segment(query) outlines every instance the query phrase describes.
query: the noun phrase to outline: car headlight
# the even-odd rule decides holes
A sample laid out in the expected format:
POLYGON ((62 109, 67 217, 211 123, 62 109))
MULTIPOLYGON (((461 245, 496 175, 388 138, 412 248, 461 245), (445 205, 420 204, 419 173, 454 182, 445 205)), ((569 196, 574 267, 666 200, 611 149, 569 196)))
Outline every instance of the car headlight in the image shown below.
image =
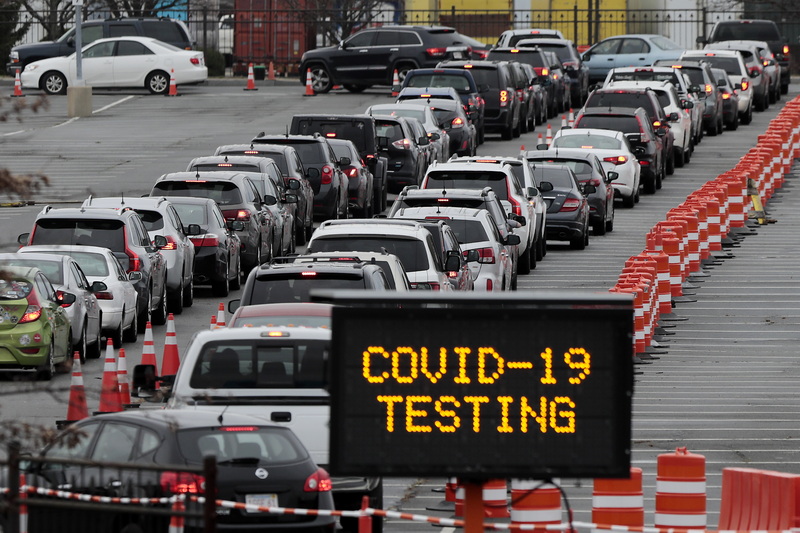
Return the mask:
POLYGON ((12 62, 18 62, 19 58, 19 54, 18 51, 13 51, 13 49, 10 53, 10 58, 12 62))
POLYGON ((32 64, 27 65, 24 70, 28 72, 31 72, 39 68, 40 65, 39 65, 35 63, 30 63, 32 64))

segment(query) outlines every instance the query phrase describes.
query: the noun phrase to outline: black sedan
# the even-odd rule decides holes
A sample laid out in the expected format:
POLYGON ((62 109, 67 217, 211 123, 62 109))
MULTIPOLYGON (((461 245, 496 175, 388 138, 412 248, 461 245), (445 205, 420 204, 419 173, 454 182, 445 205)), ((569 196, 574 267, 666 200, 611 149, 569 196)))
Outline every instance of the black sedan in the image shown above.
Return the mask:
POLYGON ((371 218, 375 212, 373 204, 374 194, 373 190, 374 184, 373 175, 360 157, 357 149, 351 140, 330 138, 328 140, 336 155, 348 180, 348 196, 351 214, 356 217, 371 218))
MULTIPOLYGON (((215 520, 218 530, 233 532, 302 529, 334 532, 336 517, 297 513, 273 513, 261 511, 259 507, 278 507, 328 511, 333 509, 330 477, 325 470, 317 466, 292 430, 248 415, 205 411, 182 411, 179 416, 172 410, 137 410, 87 417, 73 424, 34 459, 24 464, 28 482, 35 486, 108 497, 168 498, 174 495, 203 496, 208 482, 214 483, 216 491, 210 497, 236 504, 217 507, 215 520), (216 479, 212 481, 203 476, 204 457, 216 457, 216 479)), ((138 512, 124 513, 113 505, 80 506, 62 505, 57 507, 30 506, 28 524, 32 531, 70 533, 95 529, 105 531, 166 531, 169 517, 158 512, 166 503, 137 507, 138 512)), ((186 499, 186 526, 201 531, 201 503, 186 499)))
POLYGON ((186 231, 195 246, 195 265, 194 284, 211 284, 216 296, 227 296, 230 288, 239 289, 241 282, 241 265, 240 256, 241 242, 235 230, 243 227, 242 221, 227 222, 215 201, 207 198, 185 197, 176 196, 169 198, 179 215, 186 231))
POLYGON ((583 249, 589 244, 589 204, 585 195, 593 192, 594 186, 590 184, 581 185, 574 173, 568 166, 556 164, 532 163, 533 173, 542 195, 547 204, 546 230, 547 240, 569 241, 571 248, 579 250, 583 249))
POLYGON ((429 99, 428 103, 442 127, 448 133, 450 145, 449 150, 450 155, 469 156, 476 154, 476 148, 479 143, 479 135, 474 123, 469 119, 462 105, 452 101, 441 99, 429 99))

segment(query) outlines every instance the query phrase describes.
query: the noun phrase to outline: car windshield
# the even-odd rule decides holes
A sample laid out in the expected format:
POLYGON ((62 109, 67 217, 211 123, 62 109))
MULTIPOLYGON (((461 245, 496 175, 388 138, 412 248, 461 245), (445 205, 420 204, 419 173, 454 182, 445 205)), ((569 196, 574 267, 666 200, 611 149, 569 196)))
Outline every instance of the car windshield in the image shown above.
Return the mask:
POLYGON ((615 131, 620 131, 624 133, 641 133, 640 127, 636 117, 632 116, 606 115, 586 115, 580 118, 576 127, 594 129, 605 129, 615 131))
POLYGON ((163 216, 158 211, 144 210, 135 210, 142 220, 147 231, 155 231, 163 229, 164 225, 163 216))
POLYGON ((457 239, 460 244, 465 244, 489 240, 485 229, 481 221, 474 219, 450 219, 446 222, 453 230, 456 235, 457 239))
POLYGON ((553 140, 552 147, 569 148, 596 149, 618 149, 622 147, 622 142, 618 139, 600 135, 594 135, 589 134, 585 135, 564 135, 553 140))
POLYGON ((346 252, 350 251, 363 252, 384 252, 396 255, 401 261, 407 272, 423 271, 429 269, 429 264, 424 242, 415 238, 407 238, 384 235, 374 236, 327 236, 314 239, 309 248, 308 252, 346 252))
POLYGON ((273 465, 294 463, 307 457, 307 453, 297 441, 289 436, 287 431, 277 431, 273 428, 252 426, 230 427, 221 426, 212 428, 200 428, 180 431, 176 433, 179 449, 188 464, 201 464, 206 455, 215 455, 217 465, 249 463, 256 459, 258 465, 273 465))
POLYGON ((56 285, 60 285, 64 284, 62 264, 61 260, 48 261, 44 261, 40 259, 34 259, 14 258, 12 259, 2 259, 2 265, 7 266, 29 267, 38 268, 42 271, 52 284, 56 285))
POLYGON ((157 182, 154 186, 154 195, 175 196, 184 196, 206 198, 212 199, 222 206, 242 203, 242 197, 239 188, 235 183, 227 182, 204 180, 194 180, 190 181, 165 181, 157 182))
POLYGON ((429 172, 427 179, 425 188, 437 190, 451 188, 472 189, 476 189, 480 190, 490 186, 500 200, 508 200, 508 187, 506 181, 507 177, 505 173, 501 172, 483 171, 469 171, 455 170, 453 171, 435 171, 429 172))
POLYGON ((104 247, 116 252, 125 252, 124 221, 114 219, 110 220, 43 219, 36 222, 35 230, 32 235, 32 244, 39 245, 83 245, 104 247))
POLYGON ((464 76, 453 74, 433 73, 431 74, 421 74, 408 76, 406 82, 408 87, 420 88, 433 87, 450 87, 455 89, 459 92, 470 92, 470 85, 468 79, 464 76))
POLYGON ((202 205, 185 204, 175 203, 174 206, 184 226, 188 226, 190 224, 197 224, 201 226, 206 226, 208 222, 208 215, 206 207, 202 205))
POLYGON ((325 316, 289 315, 271 315, 269 316, 256 316, 238 317, 231 325, 232 327, 263 326, 284 326, 325 327, 330 328, 331 324, 331 316, 325 316))

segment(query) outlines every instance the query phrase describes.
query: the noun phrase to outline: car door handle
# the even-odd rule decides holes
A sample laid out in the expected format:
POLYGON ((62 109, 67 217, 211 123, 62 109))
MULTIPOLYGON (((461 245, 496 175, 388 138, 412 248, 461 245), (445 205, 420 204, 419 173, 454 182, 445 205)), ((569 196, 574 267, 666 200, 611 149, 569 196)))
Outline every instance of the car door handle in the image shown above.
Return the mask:
POLYGON ((274 422, 291 422, 291 412, 271 412, 271 420, 274 422))
POLYGON ((363 49, 359 50, 359 53, 367 53, 370 51, 367 49, 363 49))
POLYGON ((395 51, 399 51, 399 48, 395 48, 397 47, 393 48, 390 48, 390 51, 395 52, 395 51))

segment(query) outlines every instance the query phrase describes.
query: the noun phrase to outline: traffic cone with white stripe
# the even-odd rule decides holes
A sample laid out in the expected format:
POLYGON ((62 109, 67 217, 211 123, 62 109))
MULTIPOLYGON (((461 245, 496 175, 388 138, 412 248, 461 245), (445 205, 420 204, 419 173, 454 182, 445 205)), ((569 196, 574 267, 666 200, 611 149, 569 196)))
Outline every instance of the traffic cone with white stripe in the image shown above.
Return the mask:
POLYGON ((211 317, 210 324, 210 330, 212 330, 216 329, 216 323, 217 319, 216 315, 212 315, 211 317))
POLYGON ((28 510, 27 503, 28 495, 26 475, 24 472, 19 472, 19 494, 18 503, 19 533, 28 533, 28 510))
POLYGON ((307 69, 306 79, 305 92, 304 96, 316 96, 313 87, 311 70, 307 69))
POLYGON ((184 517, 183 515, 185 508, 183 501, 182 496, 176 496, 172 506, 172 512, 169 525, 168 533, 184 533, 184 517))
POLYGON ((20 69, 18 68, 15 69, 15 74, 14 91, 11 97, 25 97, 21 90, 20 69))
POLYGON ((225 306, 224 302, 220 302, 219 305, 217 314, 216 318, 216 322, 215 329, 227 327, 226 320, 225 306))
POLYGON ((252 61, 248 66, 248 71, 247 86, 242 90, 249 91, 255 91, 259 89, 255 86, 254 73, 254 69, 252 61))
POLYGON ((83 379, 80 362, 80 353, 75 351, 73 357, 73 361, 69 400, 66 420, 56 422, 57 428, 62 429, 72 423, 85 418, 89 416, 83 379))
POLYGON ((574 127, 574 113, 572 108, 570 108, 568 118, 568 123, 567 123, 570 128, 574 127))
POLYGON ((129 381, 128 377, 126 357, 124 348, 120 348, 119 351, 117 361, 117 378, 119 386, 120 401, 123 406, 131 404, 131 399, 129 381))
POLYGON ((521 145, 520 148, 519 156, 522 157, 525 155, 525 145, 521 145))
POLYGON ((400 87, 400 83, 398 71, 396 68, 393 73, 392 90, 391 96, 396 98, 399 94, 400 87))
POLYGON ((544 144, 544 138, 542 133, 539 133, 538 136, 537 149, 538 147, 538 146, 544 144))
POLYGON ((122 403, 120 399, 119 384, 117 374, 117 368, 113 345, 113 341, 108 339, 101 390, 101 395, 98 413, 102 413, 119 412, 123 410, 122 403))
POLYGON ((552 143, 553 135, 552 131, 552 127, 548 122, 546 133, 545 141, 548 146, 552 143))
POLYGON ((169 313, 167 323, 167 329, 162 360, 162 365, 161 376, 168 376, 176 374, 180 365, 180 361, 177 344, 173 313, 169 313))
POLYGON ((561 129, 563 129, 567 127, 567 117, 566 115, 562 115, 561 129))
POLYGON ((158 369, 158 365, 155 352, 154 342, 151 322, 148 321, 146 325, 141 361, 141 365, 152 365, 156 367, 156 373, 158 369))
POLYGON ((179 96, 177 90, 177 86, 175 77, 174 73, 174 69, 170 69, 170 82, 169 91, 167 95, 168 96, 179 96))

